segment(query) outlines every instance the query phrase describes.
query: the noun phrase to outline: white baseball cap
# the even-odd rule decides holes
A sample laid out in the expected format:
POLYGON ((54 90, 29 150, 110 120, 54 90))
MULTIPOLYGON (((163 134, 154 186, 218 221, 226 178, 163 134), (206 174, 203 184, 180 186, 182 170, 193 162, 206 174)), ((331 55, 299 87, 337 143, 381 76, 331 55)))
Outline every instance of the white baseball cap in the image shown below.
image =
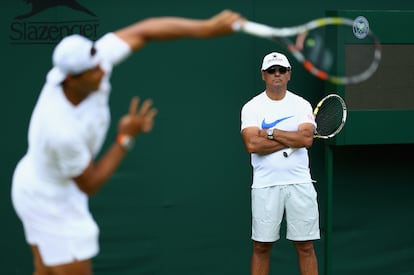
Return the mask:
POLYGON ((73 34, 62 39, 55 48, 52 56, 53 68, 49 72, 47 77, 49 81, 59 84, 63 82, 67 75, 72 74, 79 74, 95 67, 101 62, 98 54, 95 53, 93 41, 79 34, 73 34))
POLYGON ((266 70, 272 66, 277 65, 282 66, 287 68, 291 68, 291 66, 286 56, 283 54, 276 52, 271 52, 264 57, 262 65, 261 70, 266 70))

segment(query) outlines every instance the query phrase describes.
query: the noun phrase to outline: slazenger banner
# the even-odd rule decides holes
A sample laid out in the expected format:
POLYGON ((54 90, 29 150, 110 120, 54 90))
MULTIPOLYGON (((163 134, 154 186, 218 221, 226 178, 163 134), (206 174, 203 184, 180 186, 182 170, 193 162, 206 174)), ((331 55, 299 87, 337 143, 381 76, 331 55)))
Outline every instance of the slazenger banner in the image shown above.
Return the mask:
POLYGON ((55 44, 66 36, 75 33, 81 34, 93 40, 97 37, 98 33, 99 21, 97 15, 84 4, 79 1, 73 0, 20 0, 27 3, 27 10, 22 10, 21 14, 15 15, 10 25, 9 39, 11 44, 55 44), (54 13, 50 12, 51 9, 62 9, 64 13, 61 12, 59 17, 54 13))

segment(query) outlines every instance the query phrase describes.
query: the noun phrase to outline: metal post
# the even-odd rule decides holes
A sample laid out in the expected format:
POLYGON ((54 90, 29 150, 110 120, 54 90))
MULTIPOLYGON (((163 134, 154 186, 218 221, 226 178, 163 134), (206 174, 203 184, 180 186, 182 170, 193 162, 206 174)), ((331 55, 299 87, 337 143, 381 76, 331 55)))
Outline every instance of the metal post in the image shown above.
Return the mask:
POLYGON ((326 202, 325 209, 326 221, 325 244, 325 275, 332 275, 332 235, 333 203, 333 154, 331 146, 327 145, 325 147, 325 157, 326 179, 326 202))

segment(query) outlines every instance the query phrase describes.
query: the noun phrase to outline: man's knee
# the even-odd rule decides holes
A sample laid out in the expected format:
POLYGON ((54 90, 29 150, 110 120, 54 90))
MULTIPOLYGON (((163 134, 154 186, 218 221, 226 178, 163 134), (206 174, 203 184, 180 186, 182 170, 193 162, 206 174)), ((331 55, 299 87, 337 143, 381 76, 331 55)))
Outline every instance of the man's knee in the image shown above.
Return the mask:
POLYGON ((273 243, 265 242, 260 242, 254 241, 253 247, 254 253, 259 254, 265 254, 270 253, 271 249, 272 249, 273 243))
POLYGON ((314 249, 313 242, 311 241, 297 241, 295 242, 294 242, 297 252, 303 254, 310 255, 314 253, 314 249))

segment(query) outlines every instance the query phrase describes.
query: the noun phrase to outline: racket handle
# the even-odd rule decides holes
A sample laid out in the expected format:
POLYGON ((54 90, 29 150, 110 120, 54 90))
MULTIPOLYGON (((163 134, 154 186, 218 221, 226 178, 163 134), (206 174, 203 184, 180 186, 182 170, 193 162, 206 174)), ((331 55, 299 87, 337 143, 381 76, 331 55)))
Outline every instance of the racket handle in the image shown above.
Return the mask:
POLYGON ((297 150, 299 149, 297 148, 288 148, 287 150, 283 152, 283 156, 286 158, 288 157, 297 150))
POLYGON ((254 36, 267 38, 272 36, 274 32, 274 29, 266 25, 249 21, 244 21, 246 22, 237 22, 233 23, 232 27, 234 31, 240 31, 254 36))

